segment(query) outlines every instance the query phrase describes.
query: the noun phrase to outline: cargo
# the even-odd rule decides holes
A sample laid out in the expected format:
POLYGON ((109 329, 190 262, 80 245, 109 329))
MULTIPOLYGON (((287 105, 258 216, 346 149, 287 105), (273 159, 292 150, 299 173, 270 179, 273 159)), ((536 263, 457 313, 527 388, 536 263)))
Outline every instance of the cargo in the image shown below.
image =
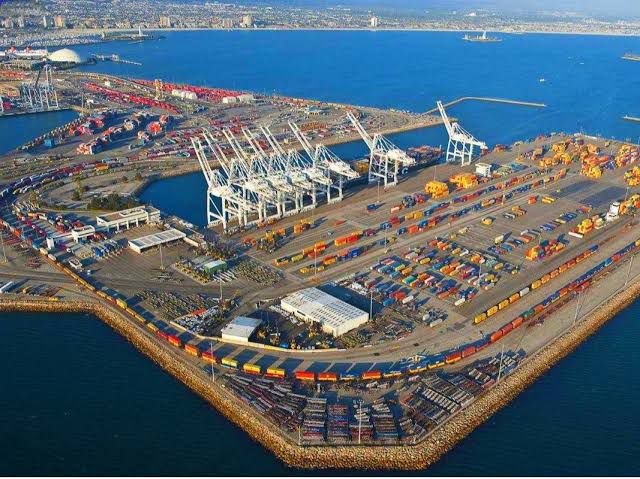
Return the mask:
POLYGON ((168 338, 168 342, 173 345, 177 347, 181 347, 182 346, 182 342, 177 336, 173 335, 169 335, 168 338))
POLYGON ((150 330, 157 333, 159 331, 158 327, 154 324, 150 322, 146 324, 146 327, 150 330))
POLYGON ((495 332, 490 336, 490 342, 493 343, 497 342, 502 336, 503 334, 501 330, 499 330, 495 332))
POLYGON ((294 375, 297 380, 306 381, 315 381, 315 373, 311 371, 296 371, 294 375))
POLYGON ((201 357, 204 361, 209 363, 211 364, 215 364, 216 362, 216 357, 209 351, 203 351, 201 355, 201 357))
POLYGON ((194 356, 198 357, 199 355, 199 350, 197 346, 190 344, 186 344, 184 348, 186 352, 194 356))
POLYGON ((363 380, 377 380, 381 379, 382 375, 380 371, 374 370, 370 371, 367 371, 362 373, 361 378, 363 380))
POLYGON ((462 350, 462 358, 465 358, 473 354, 475 354, 476 350, 476 346, 469 346, 462 350))
POLYGON ((252 374, 256 374, 256 375, 261 373, 261 366, 260 366, 256 364, 245 363, 244 365, 243 363, 242 369, 245 373, 252 374))
POLYGON ((503 326, 500 330, 502 333, 502 335, 503 337, 513 330, 513 325, 510 323, 506 324, 508 325, 503 326))
POLYGON ((500 308, 496 305, 487 310, 487 317, 489 317, 493 315, 498 312, 499 309, 500 308))
POLYGON ((320 372, 322 373, 318 373, 318 378, 317 376, 318 381, 324 381, 335 382, 339 379, 337 373, 329 372, 320 372))
POLYGON ((524 317, 520 316, 519 317, 512 321, 511 324, 513 329, 515 329, 521 325, 524 321, 524 317))
POLYGON ((462 353, 458 351, 446 356, 445 360, 446 364, 452 364, 461 360, 462 358, 462 353))
POLYGON ((487 319, 487 314, 483 312, 475 317, 474 320, 474 324, 477 324, 487 319))
POLYGON ((284 378, 286 375, 286 371, 284 370, 285 369, 269 367, 271 368, 267 368, 266 373, 265 375, 269 377, 278 378, 284 378))
POLYGON ((237 360, 227 357, 223 357, 221 360, 221 364, 228 367, 233 368, 237 368, 239 364, 237 360))
POLYGON ((505 308, 509 305, 509 299, 504 299, 506 300, 501 301, 498 306, 498 310, 501 310, 505 308))

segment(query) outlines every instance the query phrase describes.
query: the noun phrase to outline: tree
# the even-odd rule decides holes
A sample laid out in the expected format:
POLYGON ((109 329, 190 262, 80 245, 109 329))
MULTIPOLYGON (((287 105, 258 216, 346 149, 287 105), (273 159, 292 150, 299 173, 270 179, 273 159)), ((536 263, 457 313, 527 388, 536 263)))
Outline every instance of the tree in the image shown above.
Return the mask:
POLYGON ((142 181, 143 179, 141 172, 138 170, 137 172, 136 170, 135 180, 138 181, 142 181))
POLYGON ((77 201, 78 201, 81 199, 81 195, 79 191, 78 190, 74 190, 72 194, 72 200, 77 201))

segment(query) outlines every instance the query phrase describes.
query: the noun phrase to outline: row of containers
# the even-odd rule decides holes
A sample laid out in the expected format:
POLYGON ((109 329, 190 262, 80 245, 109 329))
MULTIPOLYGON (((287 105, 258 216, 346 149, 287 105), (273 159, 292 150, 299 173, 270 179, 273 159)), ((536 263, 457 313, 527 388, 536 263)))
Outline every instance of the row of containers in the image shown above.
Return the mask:
MULTIPOLYGON (((511 274, 516 274, 519 270, 509 263, 498 261, 488 255, 461 247, 452 241, 437 237, 427 243, 435 249, 428 251, 424 248, 414 248, 400 258, 396 256, 384 259, 369 268, 371 270, 386 275, 392 280, 400 280, 402 284, 411 288, 424 287, 429 288, 431 293, 442 299, 456 296, 454 305, 459 306, 473 299, 480 292, 478 288, 489 289, 501 278, 498 272, 502 271, 511 274), (471 287, 465 288, 455 280, 466 281, 471 287), (448 252, 446 256, 438 257, 438 251, 448 252), (416 270, 421 266, 428 267, 423 271, 416 270), (484 273, 480 271, 482 266, 484 273), (447 280, 445 276, 452 278, 447 280)), ((373 278, 364 283, 365 288, 389 297, 383 301, 383 305, 393 304, 394 300, 401 300, 404 305, 412 301, 414 296, 409 293, 397 298, 397 285, 391 281, 386 283, 380 278, 373 278)))
MULTIPOLYGON (((541 173, 536 171, 519 178, 513 178, 499 185, 492 185, 482 190, 455 198, 450 201, 442 202, 423 211, 412 212, 402 216, 395 216, 391 218, 387 222, 381 223, 377 230, 366 230, 373 236, 390 229, 417 217, 420 221, 411 225, 401 226, 396 230, 396 235, 413 234, 423 232, 435 227, 446 221, 452 222, 472 212, 477 212, 503 202, 510 200, 517 194, 525 193, 534 189, 560 180, 566 176, 567 169, 562 169, 556 174, 527 183, 510 191, 487 199, 452 213, 437 214, 453 204, 465 202, 487 192, 505 188, 506 184, 510 186, 521 183, 520 178, 526 178, 530 179, 541 173)), ((323 268, 335 263, 332 254, 324 257, 319 261, 306 265, 306 271, 315 271, 319 263, 323 268)), ((387 241, 387 237, 378 242, 383 246, 387 241)))
POLYGON ((214 102, 222 102, 223 98, 236 97, 234 98, 241 97, 246 94, 239 91, 217 88, 201 87, 184 84, 177 84, 166 82, 162 82, 147 80, 137 79, 132 82, 154 89, 160 87, 160 89, 166 92, 173 92, 173 90, 195 93, 197 98, 205 99, 214 102))
MULTIPOLYGON (((290 263, 298 262, 306 258, 316 259, 329 247, 333 245, 339 247, 343 247, 356 242, 365 237, 369 237, 375 235, 376 231, 372 229, 355 231, 347 235, 336 238, 331 242, 323 241, 316 242, 313 246, 308 247, 299 252, 292 255, 285 256, 278 258, 274 261, 275 265, 280 267, 290 263)), ((342 251, 336 254, 325 256, 319 263, 325 266, 328 266, 344 258, 353 258, 358 256, 363 252, 361 247, 353 247, 342 251)))
POLYGON ((485 311, 477 315, 473 320, 474 324, 478 324, 486 320, 486 319, 507 308, 529 293, 531 291, 535 290, 544 285, 553 279, 570 270, 577 265, 594 254, 598 251, 599 246, 597 243, 569 260, 550 272, 533 281, 527 286, 519 291, 513 293, 485 311))
POLYGON ((157 108, 171 112, 175 114, 180 113, 175 106, 169 103, 149 98, 145 96, 136 95, 128 93, 124 93, 113 89, 98 85, 92 82, 85 82, 84 87, 91 92, 105 96, 110 101, 125 104, 133 103, 134 104, 157 108))
MULTIPOLYGON (((113 142, 118 140, 128 134, 136 133, 139 140, 146 142, 152 137, 158 136, 167 129, 172 119, 170 115, 160 115, 157 120, 152 121, 152 116, 146 112, 136 112, 132 117, 125 120, 122 125, 109 127, 96 138, 84 143, 80 143, 75 150, 79 154, 92 155, 104 150, 113 142)), ((93 130, 89 130, 86 134, 93 134, 93 130)))
POLYGON ((76 165, 50 169, 43 173, 23 177, 8 184, 0 191, 0 198, 7 199, 11 196, 22 194, 63 178, 86 173, 98 172, 104 169, 104 167, 111 168, 122 166, 123 163, 112 160, 100 160, 102 161, 85 162, 76 165))
MULTIPOLYGON (((604 270, 617 263, 630 254, 636 253, 640 245, 640 237, 592 268, 573 281, 563 286, 534 306, 500 328, 486 335, 480 340, 460 346, 451 350, 425 357, 417 362, 408 361, 406 365, 394 369, 365 371, 359 374, 305 371, 294 371, 293 376, 296 380, 308 382, 371 381, 396 378, 406 375, 412 375, 455 363, 479 352, 503 338, 513 331, 532 319, 539 318, 551 313, 579 292, 587 288, 604 270)), ((211 364, 218 364, 231 369, 239 369, 246 373, 273 378, 287 378, 291 373, 282 368, 269 367, 265 369, 257 364, 241 363, 236 359, 225 356, 220 358, 210 350, 202 350, 196 345, 185 343, 178 337, 162 331, 153 322, 147 321, 142 314, 130 308, 125 300, 113 297, 102 291, 97 291, 93 285, 62 264, 56 263, 58 267, 84 287, 119 307, 158 336, 177 348, 183 349, 187 353, 211 364)), ((588 250, 590 255, 596 251, 588 250)))

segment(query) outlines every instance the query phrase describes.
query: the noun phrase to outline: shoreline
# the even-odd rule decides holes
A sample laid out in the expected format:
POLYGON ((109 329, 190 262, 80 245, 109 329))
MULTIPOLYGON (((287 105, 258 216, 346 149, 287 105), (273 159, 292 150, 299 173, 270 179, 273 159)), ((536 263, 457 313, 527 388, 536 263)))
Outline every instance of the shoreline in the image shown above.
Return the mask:
MULTIPOLYGON (((365 27, 301 27, 271 26, 257 28, 247 28, 235 27, 231 28, 213 27, 177 27, 163 28, 155 27, 145 28, 144 31, 152 32, 209 31, 241 31, 245 32, 268 31, 292 31, 317 31, 338 32, 342 31, 349 32, 357 31, 368 32, 430 32, 453 33, 471 33, 484 31, 514 36, 533 34, 538 35, 560 35, 630 37, 640 37, 640 31, 633 33, 624 33, 600 30, 592 31, 570 30, 559 30, 551 31, 534 29, 517 31, 486 27, 470 28, 404 27, 379 27, 375 28, 365 27)), ((70 29, 66 32, 73 34, 100 34, 104 32, 112 33, 132 32, 136 29, 106 28, 97 28, 93 29, 70 29)), ((108 39, 100 43, 123 40, 112 40, 108 39)))
POLYGON ((210 382, 194 365, 177 358, 177 354, 166 349, 148 332, 114 309, 97 302, 51 302, 19 299, 0 301, 0 311, 5 312, 17 311, 55 313, 75 312, 91 314, 101 320, 130 342, 141 352, 210 404, 220 413, 290 467, 301 469, 349 469, 372 470, 422 470, 434 463, 495 413, 507 405, 529 386, 574 350, 601 327, 636 300, 640 294, 640 284, 636 284, 612 296, 586 317, 522 363, 520 367, 472 404, 417 445, 389 446, 338 446, 334 447, 298 446, 274 430, 267 421, 247 412, 248 406, 210 382))

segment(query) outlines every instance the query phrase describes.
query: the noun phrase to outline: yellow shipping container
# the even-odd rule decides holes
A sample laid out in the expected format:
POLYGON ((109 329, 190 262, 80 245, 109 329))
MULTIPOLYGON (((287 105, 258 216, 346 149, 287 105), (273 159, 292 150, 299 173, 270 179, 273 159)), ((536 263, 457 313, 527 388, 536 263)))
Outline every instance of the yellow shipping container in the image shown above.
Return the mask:
POLYGON ((540 287, 541 283, 541 281, 539 280, 535 280, 531 285, 531 289, 536 289, 540 287))
POLYGON ((487 316, 486 313, 481 313, 474 318, 474 324, 478 324, 483 321, 486 320, 487 316))
POLYGON ((257 374, 261 374, 261 368, 260 366, 255 364, 245 363, 242 368, 245 372, 257 374))
POLYGON ((491 317, 493 315, 498 312, 498 306, 496 305, 487 310, 487 317, 491 317))
POLYGON ((227 367, 237 368, 238 366, 238 361, 234 359, 226 357, 223 357, 221 361, 222 365, 229 366, 227 367))
POLYGON ((501 310, 505 308, 510 304, 509 299, 504 299, 506 300, 501 301, 498 306, 498 309, 501 310))

